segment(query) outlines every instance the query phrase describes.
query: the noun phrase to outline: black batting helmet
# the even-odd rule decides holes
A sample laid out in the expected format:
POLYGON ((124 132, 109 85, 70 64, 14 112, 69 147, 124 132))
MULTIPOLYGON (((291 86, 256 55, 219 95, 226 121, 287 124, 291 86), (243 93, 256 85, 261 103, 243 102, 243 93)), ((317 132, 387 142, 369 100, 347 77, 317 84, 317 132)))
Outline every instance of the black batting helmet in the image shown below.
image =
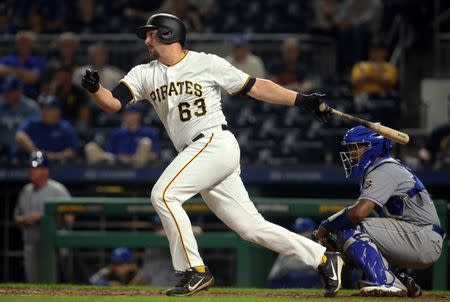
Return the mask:
POLYGON ((159 40, 166 44, 171 44, 178 41, 184 46, 186 38, 186 29, 184 23, 177 17, 173 15, 169 14, 161 13, 152 15, 144 26, 140 26, 136 31, 136 35, 140 38, 146 40, 146 34, 148 30, 157 29, 157 36, 159 40))

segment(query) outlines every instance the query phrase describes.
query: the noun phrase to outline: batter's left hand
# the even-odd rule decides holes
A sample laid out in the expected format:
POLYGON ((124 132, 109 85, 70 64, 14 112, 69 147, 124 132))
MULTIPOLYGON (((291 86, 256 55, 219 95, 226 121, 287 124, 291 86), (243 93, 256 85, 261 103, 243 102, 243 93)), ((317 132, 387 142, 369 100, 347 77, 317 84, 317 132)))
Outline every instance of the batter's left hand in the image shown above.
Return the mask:
POLYGON ((82 78, 81 85, 87 90, 92 93, 94 93, 98 91, 100 86, 99 81, 100 80, 98 71, 94 70, 86 69, 84 74, 82 78))

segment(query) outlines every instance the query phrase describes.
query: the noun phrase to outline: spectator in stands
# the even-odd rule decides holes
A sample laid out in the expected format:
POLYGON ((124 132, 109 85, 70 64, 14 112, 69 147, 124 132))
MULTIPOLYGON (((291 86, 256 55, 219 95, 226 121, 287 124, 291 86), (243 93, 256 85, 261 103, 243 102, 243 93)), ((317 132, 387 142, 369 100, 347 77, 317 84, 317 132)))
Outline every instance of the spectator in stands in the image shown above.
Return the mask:
POLYGON ((300 60, 300 50, 297 38, 288 38, 283 41, 281 48, 281 60, 276 61, 269 67, 269 78, 275 82, 290 89, 301 92, 308 92, 312 87, 312 83, 307 78, 307 73, 305 65, 300 60))
POLYGON ((65 161, 74 159, 78 148, 78 140, 74 129, 68 121, 61 119, 61 104, 59 99, 54 96, 47 96, 41 102, 42 106, 41 111, 41 116, 36 118, 31 118, 24 121, 19 127, 15 138, 18 148, 14 153, 19 156, 28 155, 38 150, 42 150, 50 161, 65 161))
POLYGON ((336 20, 338 27, 338 41, 340 70, 345 73, 354 63, 365 59, 370 41, 372 36, 377 33, 381 21, 382 13, 382 5, 381 0, 369 0, 365 1, 357 0, 343 0, 340 5, 338 14, 336 16, 336 20))
POLYGON ((79 66, 79 60, 77 56, 78 46, 78 39, 75 33, 70 32, 66 32, 59 35, 56 41, 56 51, 57 51, 56 55, 51 58, 49 64, 48 64, 50 68, 55 68, 55 66, 69 66, 73 70, 79 66))
POLYGON ((78 68, 74 72, 74 76, 73 78, 76 85, 81 86, 81 78, 85 70, 88 68, 97 70, 101 72, 101 76, 100 81, 101 85, 106 88, 111 89, 115 86, 117 82, 123 78, 124 72, 118 68, 114 66, 108 64, 109 57, 108 56, 108 52, 105 46, 101 43, 96 43, 89 46, 88 50, 89 60, 89 64, 78 68))
POLYGON ((124 17, 131 23, 130 25, 134 28, 146 20, 153 14, 160 12, 174 14, 183 20, 191 31, 199 33, 204 31, 204 27, 202 21, 200 12, 196 5, 194 5, 188 0, 179 1, 171 0, 155 1, 137 0, 129 1, 123 11, 124 17))
POLYGON ((264 65, 261 59, 250 52, 248 42, 246 38, 242 35, 237 35, 232 38, 231 42, 233 47, 231 55, 225 58, 226 60, 239 69, 256 78, 265 78, 266 74, 264 65))
POLYGON ((314 31, 318 33, 332 36, 336 36, 337 28, 336 17, 338 10, 338 3, 334 0, 315 0, 314 8, 315 16, 315 23, 313 27, 314 31))
POLYGON ((103 33, 108 31, 108 22, 102 16, 100 7, 95 0, 78 0, 76 7, 70 7, 69 12, 68 19, 66 24, 67 30, 78 34, 96 34, 103 33))
MULTIPOLYGON (((320 277, 317 271, 313 268, 298 260, 285 255, 279 255, 273 265, 268 277, 269 287, 274 288, 309 288, 320 287, 321 285, 320 277)), ((293 227, 293 231, 308 238, 311 238, 312 232, 316 229, 316 224, 311 219, 299 217, 295 221, 293 227)))
POLYGON ((158 136, 154 129, 141 125, 141 108, 137 104, 133 105, 127 105, 122 116, 122 126, 113 130, 108 141, 106 152, 95 142, 88 143, 85 147, 85 152, 88 163, 92 164, 104 161, 114 162, 117 161, 123 164, 132 165, 137 167, 141 167, 158 158, 160 149, 158 136))
POLYGON ((47 94, 56 96, 61 101, 62 113, 62 117, 75 125, 79 123, 80 118, 86 117, 86 115, 82 116, 80 114, 80 110, 86 110, 85 107, 90 111, 89 101, 88 97, 83 89, 73 84, 72 69, 68 66, 57 66, 54 70, 49 85, 47 94))
MULTIPOLYGON (((41 261, 40 248, 40 227, 39 223, 42 218, 44 210, 44 201, 51 198, 70 198, 70 194, 64 185, 56 181, 49 178, 49 162, 44 153, 40 151, 36 151, 31 154, 29 165, 29 183, 23 187, 19 195, 17 204, 14 211, 14 219, 17 226, 21 228, 22 232, 22 238, 24 245, 24 262, 26 281, 30 283, 39 283, 39 265, 41 261)), ((66 225, 73 225, 75 218, 72 214, 68 214, 64 216, 64 221, 66 225)))
POLYGON ((16 53, 4 56, 5 57, 0 58, 0 84, 6 76, 13 74, 17 75, 24 84, 23 89, 25 95, 35 99, 39 95, 41 78, 45 68, 44 60, 40 56, 33 54, 35 45, 34 45, 36 37, 32 32, 21 31, 16 36, 16 53))
POLYGON ((11 12, 8 8, 6 4, 7 3, 3 3, 1 4, 0 5, 0 37, 5 37, 12 36, 16 34, 18 30, 18 27, 14 21, 12 17, 12 13, 11 12))
MULTIPOLYGON (((132 285, 145 284, 153 286, 168 286, 177 281, 170 267, 172 267, 172 263, 169 248, 148 248, 145 249, 143 262, 141 270, 131 282, 132 285)), ((151 224, 154 234, 165 236, 161 220, 157 214, 151 217, 151 224)), ((201 228, 197 227, 194 229, 195 235, 201 233, 201 228)))
POLYGON ((25 27, 35 34, 41 34, 45 32, 45 20, 42 9, 38 4, 34 4, 29 7, 26 17, 26 22, 25 27))
POLYGON ((55 33, 61 31, 64 23, 64 18, 66 11, 67 1, 47 0, 27 0, 23 1, 11 1, 18 3, 16 10, 16 17, 20 18, 24 27, 37 34, 42 33, 55 33))
POLYGON ((448 117, 449 121, 445 124, 438 127, 433 130, 427 140, 425 145, 419 151, 419 157, 425 165, 432 165, 436 169, 450 166, 450 101, 449 99, 448 110, 448 117))
MULTIPOLYGON (((117 247, 112 251, 111 256, 111 263, 107 266, 100 269, 100 270, 90 277, 89 282, 91 285, 102 286, 109 286, 130 285, 130 283, 135 277, 139 270, 139 269, 133 258, 133 254, 131 250, 125 247, 117 247)), ((132 285, 138 285, 137 283, 132 285)))
MULTIPOLYGON (((126 6, 123 11, 124 16, 134 21, 140 22, 139 25, 142 21, 146 21, 150 16, 155 13, 161 12, 175 14, 175 6, 177 5, 177 1, 173 0, 148 1, 146 0, 131 0, 133 1, 128 1, 126 6)), ((179 2, 184 2, 183 0, 179 2)))
POLYGON ((354 95, 357 96, 363 93, 379 93, 388 92, 395 88, 397 81, 397 71, 396 67, 389 63, 387 59, 388 52, 386 47, 380 39, 374 39, 370 48, 368 61, 363 61, 358 63, 353 66, 351 76, 351 82, 354 95))
POLYGON ((14 135, 19 124, 25 119, 40 116, 40 109, 36 101, 29 98, 22 94, 22 84, 19 78, 15 75, 10 75, 5 78, 1 87, 2 94, 0 98, 0 153, 8 155, 14 145, 14 135))

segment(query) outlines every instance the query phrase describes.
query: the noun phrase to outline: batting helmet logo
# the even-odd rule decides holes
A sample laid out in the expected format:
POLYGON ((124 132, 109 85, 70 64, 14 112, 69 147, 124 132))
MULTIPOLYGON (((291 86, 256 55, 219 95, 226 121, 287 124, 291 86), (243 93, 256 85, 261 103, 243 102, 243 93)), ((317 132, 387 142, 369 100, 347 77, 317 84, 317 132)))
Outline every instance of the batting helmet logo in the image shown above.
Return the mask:
POLYGON ((145 40, 147 31, 157 29, 157 36, 160 41, 166 44, 171 44, 179 41, 181 45, 184 46, 186 38, 186 29, 184 23, 177 17, 170 14, 160 13, 151 16, 148 20, 146 25, 139 27, 136 31, 136 35, 140 38, 145 40))

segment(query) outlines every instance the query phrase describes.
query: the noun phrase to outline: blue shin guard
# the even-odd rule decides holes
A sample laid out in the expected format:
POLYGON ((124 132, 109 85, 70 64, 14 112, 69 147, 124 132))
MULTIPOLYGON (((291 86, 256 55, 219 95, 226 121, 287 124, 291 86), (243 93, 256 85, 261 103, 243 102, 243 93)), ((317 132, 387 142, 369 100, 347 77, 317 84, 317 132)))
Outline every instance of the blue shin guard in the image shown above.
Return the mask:
POLYGON ((377 247, 371 238, 366 234, 354 229, 347 229, 342 232, 342 243, 343 250, 349 260, 350 259, 355 266, 362 271, 365 277, 362 281, 365 285, 393 285, 396 278, 389 270, 387 266, 387 263, 379 252, 377 247))

